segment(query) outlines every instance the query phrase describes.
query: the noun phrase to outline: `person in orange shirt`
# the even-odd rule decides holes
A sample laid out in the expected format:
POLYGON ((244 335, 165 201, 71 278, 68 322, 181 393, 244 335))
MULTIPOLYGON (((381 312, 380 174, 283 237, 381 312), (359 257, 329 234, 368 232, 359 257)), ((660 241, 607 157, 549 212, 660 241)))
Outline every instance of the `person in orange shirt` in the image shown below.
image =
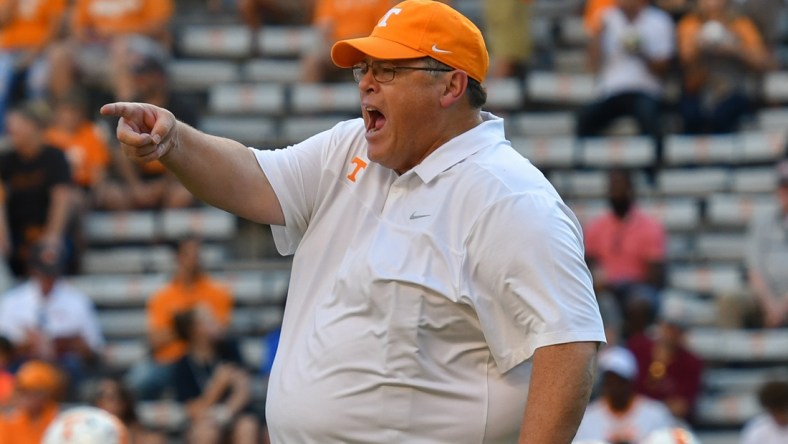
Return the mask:
POLYGON ((49 67, 46 49, 56 39, 62 23, 66 6, 66 0, 0 0, 0 131, 2 127, 2 117, 8 107, 24 99, 41 99, 45 97, 49 67))
POLYGON ((47 143, 64 151, 72 169, 73 178, 74 182, 85 190, 89 190, 101 182, 104 177, 106 168, 110 160, 106 131, 89 119, 88 114, 88 100, 86 94, 79 90, 74 90, 65 96, 60 98, 55 104, 53 124, 46 130, 45 137, 47 143))
POLYGON ((302 59, 302 82, 311 83, 338 80, 342 80, 342 74, 348 75, 347 70, 341 70, 335 67, 328 58, 328 49, 336 41, 368 35, 378 22, 395 3, 391 0, 316 0, 313 24, 317 34, 316 41, 312 51, 304 55, 302 59))
POLYGON ((172 281, 153 295, 147 304, 148 326, 148 339, 153 357, 152 362, 146 362, 132 368, 126 381, 143 400, 155 399, 168 385, 173 364, 185 354, 187 349, 186 343, 177 337, 174 326, 174 318, 176 314, 197 307, 204 307, 208 309, 223 329, 227 328, 231 319, 233 301, 232 296, 226 288, 216 282, 201 268, 199 259, 201 242, 197 238, 189 237, 179 243, 177 255, 177 265, 172 281))
POLYGON ((46 429, 58 414, 59 408, 58 398, 63 386, 63 378, 59 371, 49 364, 42 361, 29 361, 22 366, 16 376, 16 408, 4 417, 0 417, 0 442, 18 444, 40 444, 46 429))
POLYGON ((0 411, 2 411, 11 403, 14 386, 14 377, 10 370, 14 359, 15 349, 12 342, 4 336, 0 336, 0 411))
POLYGON ((131 99, 133 92, 132 79, 126 61, 128 53, 139 41, 153 40, 169 48, 171 41, 169 30, 169 24, 174 12, 174 0, 76 0, 71 23, 72 33, 70 42, 54 51, 53 63, 55 67, 51 81, 52 89, 55 95, 61 95, 75 86, 80 80, 106 87, 111 87, 116 97, 123 100, 131 99))
POLYGON ((728 0, 698 0, 696 11, 687 15, 679 22, 677 33, 679 59, 684 75, 683 95, 680 106, 685 133, 729 133, 737 130, 741 118, 751 106, 752 92, 747 90, 747 82, 754 80, 752 75, 764 72, 771 67, 771 60, 759 32, 752 21, 735 13, 728 0))

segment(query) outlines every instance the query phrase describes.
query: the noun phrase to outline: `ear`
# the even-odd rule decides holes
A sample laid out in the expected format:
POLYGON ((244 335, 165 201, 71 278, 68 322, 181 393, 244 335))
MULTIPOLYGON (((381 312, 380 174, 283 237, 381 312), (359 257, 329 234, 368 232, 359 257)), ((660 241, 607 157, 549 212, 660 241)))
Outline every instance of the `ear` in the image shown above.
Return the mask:
POLYGON ((444 84, 444 88, 440 100, 442 108, 448 108, 453 106, 463 98, 468 85, 468 77, 467 73, 461 70, 456 70, 451 72, 444 84))

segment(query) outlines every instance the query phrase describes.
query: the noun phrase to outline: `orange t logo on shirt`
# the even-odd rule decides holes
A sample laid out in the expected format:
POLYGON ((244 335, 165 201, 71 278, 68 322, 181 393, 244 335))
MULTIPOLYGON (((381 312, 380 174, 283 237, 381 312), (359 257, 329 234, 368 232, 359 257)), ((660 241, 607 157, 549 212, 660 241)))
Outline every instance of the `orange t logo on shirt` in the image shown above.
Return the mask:
POLYGON ((355 164, 355 169, 346 177, 352 182, 356 182, 356 177, 359 172, 367 166, 367 162, 356 156, 352 161, 353 164, 355 164))

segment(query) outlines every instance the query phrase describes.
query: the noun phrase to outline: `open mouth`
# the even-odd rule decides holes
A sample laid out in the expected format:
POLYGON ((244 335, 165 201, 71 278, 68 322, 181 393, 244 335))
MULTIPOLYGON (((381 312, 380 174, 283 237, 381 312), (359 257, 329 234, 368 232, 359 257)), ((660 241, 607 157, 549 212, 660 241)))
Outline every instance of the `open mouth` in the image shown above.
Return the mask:
POLYGON ((368 107, 366 109, 368 119, 366 128, 368 133, 376 132, 383 128, 386 122, 386 117, 378 110, 374 108, 368 107))

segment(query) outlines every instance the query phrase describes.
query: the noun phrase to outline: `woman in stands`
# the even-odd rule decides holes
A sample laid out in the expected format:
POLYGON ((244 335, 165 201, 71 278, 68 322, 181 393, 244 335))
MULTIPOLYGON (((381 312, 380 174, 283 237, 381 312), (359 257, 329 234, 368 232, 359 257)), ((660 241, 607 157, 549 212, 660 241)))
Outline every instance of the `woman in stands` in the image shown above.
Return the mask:
POLYGON ((163 434, 154 432, 146 429, 139 420, 133 395, 118 379, 106 377, 100 380, 97 391, 93 400, 94 405, 111 413, 121 420, 126 426, 129 433, 129 439, 128 444, 163 444, 167 442, 166 438, 163 434))

